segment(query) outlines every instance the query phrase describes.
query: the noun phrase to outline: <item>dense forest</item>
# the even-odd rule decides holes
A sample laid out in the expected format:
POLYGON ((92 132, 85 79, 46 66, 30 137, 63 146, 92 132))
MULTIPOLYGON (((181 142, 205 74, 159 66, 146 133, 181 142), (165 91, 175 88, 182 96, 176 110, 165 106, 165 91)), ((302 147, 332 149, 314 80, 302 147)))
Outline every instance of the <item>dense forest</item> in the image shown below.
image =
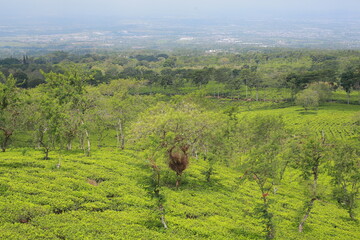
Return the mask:
POLYGON ((28 56, 0 59, 0 219, 0 238, 7 239, 275 239, 359 239, 360 143, 360 50, 328 50, 248 49, 237 53, 213 52, 204 53, 177 50, 172 52, 140 51, 92 53, 81 55, 61 51, 41 56, 28 56))

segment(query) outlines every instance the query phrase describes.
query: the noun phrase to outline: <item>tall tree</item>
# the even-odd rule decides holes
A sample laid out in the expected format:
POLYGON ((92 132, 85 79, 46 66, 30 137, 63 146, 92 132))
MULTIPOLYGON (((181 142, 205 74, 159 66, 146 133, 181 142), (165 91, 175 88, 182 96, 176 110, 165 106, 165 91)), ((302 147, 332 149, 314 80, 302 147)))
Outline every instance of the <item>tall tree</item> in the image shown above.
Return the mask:
POLYGON ((250 67, 246 65, 241 69, 239 77, 243 82, 246 88, 246 98, 248 98, 248 95, 249 87, 251 91, 251 89, 254 88, 256 89, 256 97, 258 101, 258 90, 262 82, 261 78, 259 78, 256 67, 250 67))
POLYGON ((2 79, 2 82, 0 82, 0 129, 3 133, 1 140, 1 148, 3 152, 5 152, 11 138, 15 131, 19 129, 21 125, 23 118, 23 104, 24 104, 22 91, 16 85, 16 80, 11 74, 7 77, 0 73, 0 79, 2 79))
MULTIPOLYGON (((45 120, 44 123, 50 126, 43 128, 39 128, 39 131, 53 129, 53 131, 48 133, 54 136, 51 137, 53 146, 58 141, 62 139, 66 139, 67 147, 71 149, 71 142, 76 134, 80 137, 80 144, 86 155, 90 154, 91 147, 88 126, 86 122, 86 115, 89 108, 91 108, 92 104, 87 97, 86 92, 86 83, 91 77, 87 72, 80 68, 72 65, 61 66, 64 73, 53 73, 55 72, 46 73, 42 72, 47 82, 39 88, 43 94, 42 98, 40 102, 42 117, 45 120)), ((43 134, 39 134, 41 137, 43 134)))
POLYGON ((348 98, 347 104, 348 103, 349 105, 350 101, 350 94, 352 90, 360 86, 360 67, 349 67, 341 74, 340 79, 340 83, 343 88, 346 91, 348 98))
MULTIPOLYGON (((122 149, 126 148, 125 147, 125 130, 127 126, 128 121, 134 118, 139 111, 146 107, 144 106, 144 102, 142 102, 143 97, 139 96, 134 96, 130 94, 130 91, 140 86, 144 83, 133 79, 120 79, 111 81, 109 84, 104 84, 100 86, 100 92, 103 97, 101 101, 104 109, 108 109, 108 112, 111 112, 109 121, 111 125, 116 131, 117 146, 122 149)), ((151 104, 151 100, 148 103, 149 107, 151 104)))
POLYGON ((265 225, 266 237, 268 239, 273 239, 275 236, 275 226, 273 220, 273 215, 270 211, 270 204, 268 198, 271 193, 274 186, 280 182, 286 163, 279 155, 283 151, 283 147, 287 139, 287 136, 284 123, 281 117, 271 116, 257 116, 251 119, 244 119, 244 121, 240 123, 240 128, 243 128, 242 134, 244 139, 241 144, 246 157, 242 167, 246 170, 243 178, 248 179, 255 182, 259 189, 262 202, 257 209, 263 220, 265 225))
POLYGON ((222 120, 213 113, 205 111, 190 102, 180 101, 176 103, 168 104, 161 102, 154 107, 149 109, 146 113, 142 114, 137 122, 132 125, 132 139, 141 145, 140 147, 150 150, 157 153, 162 153, 157 158, 166 158, 169 166, 172 170, 176 172, 177 176, 176 186, 179 186, 183 171, 188 167, 190 157, 195 154, 199 154, 204 149, 208 149, 208 145, 213 140, 212 134, 216 132, 216 128, 222 125, 222 120))
POLYGON ((349 215, 351 219, 355 219, 355 211, 354 211, 357 206, 357 201, 360 191, 360 155, 359 147, 353 142, 342 142, 344 141, 335 143, 334 151, 332 151, 332 162, 329 169, 330 176, 332 176, 334 185, 333 193, 335 198, 340 206, 348 211, 349 215))
POLYGON ((294 166, 301 170, 301 173, 304 180, 308 181, 308 188, 307 194, 310 200, 305 203, 304 215, 299 224, 298 228, 299 232, 302 232, 306 221, 310 215, 316 200, 320 199, 318 188, 318 181, 320 173, 321 168, 326 159, 327 145, 325 141, 325 136, 322 132, 322 137, 314 136, 305 136, 299 139, 297 145, 294 149, 295 164, 294 166))

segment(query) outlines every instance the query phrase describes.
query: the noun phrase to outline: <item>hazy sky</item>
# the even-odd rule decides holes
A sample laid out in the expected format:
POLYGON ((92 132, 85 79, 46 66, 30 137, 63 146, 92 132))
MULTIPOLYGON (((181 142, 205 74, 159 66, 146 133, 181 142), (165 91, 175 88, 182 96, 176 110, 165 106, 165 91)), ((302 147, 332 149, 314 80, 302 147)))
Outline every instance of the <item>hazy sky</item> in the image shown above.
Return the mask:
POLYGON ((251 17, 255 18, 262 17, 297 17, 308 16, 321 18, 324 17, 351 17, 360 18, 360 0, 216 0, 113 0, 0 0, 1 8, 0 23, 4 24, 11 19, 15 19, 19 20, 23 19, 40 18, 44 19, 53 17, 62 18, 76 17, 80 19, 90 19, 113 17, 123 18, 150 17, 195 17, 206 18, 210 17, 215 19, 251 17))

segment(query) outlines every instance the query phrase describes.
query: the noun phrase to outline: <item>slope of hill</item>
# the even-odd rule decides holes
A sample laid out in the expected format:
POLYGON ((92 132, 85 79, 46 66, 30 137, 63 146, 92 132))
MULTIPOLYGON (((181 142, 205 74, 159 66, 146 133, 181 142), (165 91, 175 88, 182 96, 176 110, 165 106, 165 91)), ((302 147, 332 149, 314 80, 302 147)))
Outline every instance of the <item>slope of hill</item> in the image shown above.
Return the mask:
MULTIPOLYGON (((79 152, 56 153, 51 160, 41 160, 42 154, 31 149, 19 149, 3 153, 0 162, 0 239, 260 239, 265 238, 264 225, 256 208, 261 204, 261 195, 255 183, 241 180, 243 171, 234 165, 230 166, 225 163, 217 163, 214 168, 214 174, 209 183, 206 179, 207 162, 203 160, 191 159, 191 165, 185 173, 182 183, 178 189, 175 187, 176 175, 161 164, 161 191, 164 211, 160 211, 152 187, 153 176, 151 166, 138 153, 131 151, 123 151, 107 148, 94 152, 91 157, 85 157, 79 152), (164 228, 161 219, 162 215, 168 228, 164 228)), ((286 174, 282 183, 269 196, 278 239, 360 239, 359 223, 351 220, 345 210, 338 208, 330 196, 331 188, 327 177, 319 178, 323 198, 316 203, 302 234, 298 233, 297 226, 302 215, 305 201, 304 189, 297 170, 290 169, 286 174)))

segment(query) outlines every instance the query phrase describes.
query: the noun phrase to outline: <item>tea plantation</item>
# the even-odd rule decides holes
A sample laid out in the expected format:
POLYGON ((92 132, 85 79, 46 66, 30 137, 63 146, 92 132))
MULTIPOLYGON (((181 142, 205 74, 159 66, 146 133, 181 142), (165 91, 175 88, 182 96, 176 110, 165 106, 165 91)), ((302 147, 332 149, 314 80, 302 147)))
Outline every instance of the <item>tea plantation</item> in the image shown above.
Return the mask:
MULTIPOLYGON (((0 239, 148 239, 266 239, 266 226, 260 207, 264 198, 255 182, 243 178, 245 171, 242 167, 241 159, 228 161, 224 159, 213 164, 211 179, 206 178, 210 163, 201 157, 191 156, 189 166, 183 173, 180 186, 175 187, 176 175, 167 165, 165 161, 159 161, 157 167, 160 176, 158 186, 154 187, 154 167, 140 150, 121 150, 115 147, 105 146, 92 151, 91 156, 86 157, 82 151, 76 150, 69 151, 61 150, 51 152, 49 160, 44 160, 42 151, 30 148, 11 148, 0 155, 0 239)), ((299 169, 289 166, 286 170, 281 182, 273 187, 267 196, 276 232, 276 239, 360 239, 360 223, 350 218, 348 212, 339 205, 332 195, 333 185, 324 167, 318 179, 318 193, 320 197, 315 202, 301 234, 298 230, 298 225, 304 214, 307 187, 299 169)), ((304 111, 300 107, 272 108, 254 105, 251 111, 245 108, 236 115, 240 118, 262 115, 282 115, 287 127, 295 132, 305 128, 320 135, 324 132, 328 137, 345 138, 358 138, 358 134, 352 123, 358 110, 358 106, 329 103, 315 111, 304 111)), ((360 210, 356 207, 355 215, 360 216, 360 210)))

